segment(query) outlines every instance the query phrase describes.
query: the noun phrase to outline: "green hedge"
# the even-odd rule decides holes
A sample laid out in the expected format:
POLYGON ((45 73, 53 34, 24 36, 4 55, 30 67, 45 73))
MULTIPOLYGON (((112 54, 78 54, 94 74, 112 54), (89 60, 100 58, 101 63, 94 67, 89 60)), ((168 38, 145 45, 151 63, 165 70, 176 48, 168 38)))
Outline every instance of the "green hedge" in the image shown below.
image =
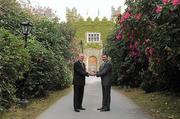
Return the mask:
POLYGON ((9 108, 14 104, 23 103, 21 99, 39 98, 47 95, 51 91, 62 89, 70 86, 72 78, 71 68, 71 59, 73 59, 74 54, 69 50, 74 48, 73 44, 71 43, 74 38, 75 31, 70 24, 66 23, 61 23, 56 19, 45 16, 39 14, 35 14, 28 8, 22 8, 19 3, 16 2, 16 0, 0 0, 0 2, 2 9, 0 9, 0 61, 0 111, 3 111, 9 108), (32 33, 28 38, 27 48, 24 48, 24 40, 20 31, 20 23, 29 19, 33 25, 32 33))
POLYGON ((5 108, 11 107, 9 106, 16 101, 16 95, 15 95, 17 90, 16 85, 16 81, 21 80, 23 80, 23 74, 27 71, 29 70, 30 56, 28 52, 24 47, 22 39, 19 38, 13 35, 8 31, 3 28, 0 28, 0 110, 2 110, 5 108))

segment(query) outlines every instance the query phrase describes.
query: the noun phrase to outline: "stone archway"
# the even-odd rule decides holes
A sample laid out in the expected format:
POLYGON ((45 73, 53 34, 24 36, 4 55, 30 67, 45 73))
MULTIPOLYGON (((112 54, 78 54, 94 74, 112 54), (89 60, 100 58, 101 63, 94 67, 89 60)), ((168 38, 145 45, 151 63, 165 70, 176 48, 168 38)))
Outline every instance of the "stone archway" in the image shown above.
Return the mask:
POLYGON ((97 70, 97 58, 94 56, 90 56, 88 59, 88 71, 91 71, 89 72, 94 71, 96 72, 97 70))
POLYGON ((84 60, 86 65, 87 71, 91 72, 89 71, 91 71, 93 66, 90 64, 94 64, 96 68, 93 69, 96 71, 98 71, 99 67, 100 63, 101 65, 100 57, 102 53, 102 49, 89 48, 85 48, 87 49, 84 49, 84 53, 86 57, 85 56, 85 60, 84 60))

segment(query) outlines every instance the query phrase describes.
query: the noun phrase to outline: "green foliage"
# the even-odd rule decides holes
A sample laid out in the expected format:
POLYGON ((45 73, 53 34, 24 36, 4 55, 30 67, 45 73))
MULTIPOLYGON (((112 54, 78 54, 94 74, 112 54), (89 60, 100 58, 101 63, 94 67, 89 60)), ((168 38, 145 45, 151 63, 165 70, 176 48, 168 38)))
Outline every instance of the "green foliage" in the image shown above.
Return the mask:
POLYGON ((54 56, 52 51, 48 50, 45 48, 38 42, 34 40, 31 40, 28 44, 28 48, 31 58, 31 60, 29 68, 30 70, 26 72, 26 74, 23 80, 17 83, 18 93, 19 94, 21 98, 34 97, 32 98, 37 97, 44 96, 46 95, 46 91, 52 86, 51 81, 52 80, 57 77, 54 76, 55 69, 54 69, 56 66, 54 56))
POLYGON ((90 23, 93 21, 91 17, 88 17, 86 21, 90 23))
POLYGON ((29 8, 21 8, 20 4, 14 0, 10 0, 4 1, 5 0, 0 0, 0 38, 0 111, 7 109, 13 104, 17 102, 21 99, 26 99, 33 98, 42 97, 47 95, 49 91, 57 90, 65 88, 70 86, 72 77, 71 74, 71 65, 70 63, 74 55, 71 51, 74 47, 72 43, 73 39, 74 39, 75 31, 71 25, 67 23, 61 23, 55 18, 51 18, 43 16, 39 14, 33 14, 29 8), (23 21, 26 21, 28 18, 33 24, 33 30, 31 35, 28 39, 28 43, 27 48, 24 48, 24 41, 21 37, 20 28, 19 24, 23 21))
POLYGON ((34 24, 35 24, 34 31, 33 31, 35 34, 37 40, 43 44, 43 46, 47 48, 52 50, 55 54, 60 55, 65 57, 63 58, 69 58, 69 59, 73 56, 69 50, 69 49, 73 47, 71 43, 73 38, 75 34, 75 30, 69 25, 71 24, 65 23, 57 23, 59 22, 52 20, 54 21, 47 19, 49 18, 43 17, 42 18, 37 20, 34 24))
POLYGON ((13 35, 8 31, 3 28, 0 28, 0 110, 4 109, 2 108, 6 108, 10 107, 11 104, 16 101, 16 94, 15 96, 16 90, 16 84, 15 86, 16 81, 22 80, 23 79, 23 75, 29 68, 28 66, 30 61, 30 57, 29 54, 25 48, 24 50, 24 46, 22 41, 23 40, 13 35))
POLYGON ((97 43, 87 43, 87 39, 86 34, 88 32, 97 32, 101 33, 101 40, 103 44, 107 42, 106 41, 107 36, 113 27, 113 22, 111 21, 106 20, 102 21, 97 17, 93 22, 91 18, 86 19, 88 20, 86 21, 82 21, 72 22, 72 24, 76 30, 75 38, 76 37, 77 38, 77 42, 81 41, 82 40, 83 40, 84 46, 84 48, 102 48, 102 45, 101 45, 97 43))
POLYGON ((28 98, 26 97, 33 98, 45 96, 49 93, 46 92, 50 90, 55 90, 64 88, 68 87, 70 83, 70 79, 69 75, 71 74, 67 67, 67 65, 62 57, 58 58, 60 57, 57 58, 52 50, 48 50, 44 47, 37 41, 33 40, 30 40, 28 48, 31 58, 30 66, 29 67, 30 69, 27 73, 26 71, 26 76, 24 80, 20 81, 17 83, 18 93, 21 98, 28 98))
POLYGON ((15 1, 17 0, 0 0, 0 24, 1 28, 2 26, 6 29, 10 30, 10 32, 12 32, 14 34, 18 35, 20 33, 20 29, 19 25, 21 22, 26 20, 30 18, 31 17, 27 15, 28 11, 25 12, 25 11, 21 9, 20 4, 15 1))
POLYGON ((180 46, 179 37, 180 39, 180 16, 180 5, 173 5, 172 1, 168 1, 168 3, 164 5, 163 1, 155 0, 138 0, 136 1, 126 0, 127 9, 126 9, 124 14, 118 16, 116 26, 113 32, 108 39, 108 43, 105 50, 107 52, 110 54, 115 67, 114 70, 114 78, 115 82, 119 84, 123 84, 123 79, 129 82, 128 85, 130 85, 135 82, 142 82, 141 87, 148 92, 154 91, 158 91, 167 90, 178 92, 180 91, 180 82, 179 78, 180 70, 179 64, 180 52, 179 46, 180 46), (148 79, 145 72, 152 72, 152 76, 148 79), (143 76, 140 80, 140 73, 143 76), (158 7, 162 8, 158 12, 158 7))
POLYGON ((144 71, 140 74, 143 74, 141 76, 143 77, 141 77, 143 80, 141 84, 141 88, 145 91, 146 91, 146 93, 152 92, 156 91, 157 82, 155 81, 157 81, 154 77, 153 79, 153 75, 152 72, 147 70, 148 71, 144 71))

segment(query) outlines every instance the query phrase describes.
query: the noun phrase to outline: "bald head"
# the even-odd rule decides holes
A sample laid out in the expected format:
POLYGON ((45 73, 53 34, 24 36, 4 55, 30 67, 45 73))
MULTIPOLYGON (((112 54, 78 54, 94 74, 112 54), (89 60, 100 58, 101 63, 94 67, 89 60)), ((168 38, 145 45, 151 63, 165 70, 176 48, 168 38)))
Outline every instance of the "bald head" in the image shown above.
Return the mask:
POLYGON ((80 53, 79 55, 78 53, 78 60, 82 62, 83 62, 84 58, 84 54, 80 53))

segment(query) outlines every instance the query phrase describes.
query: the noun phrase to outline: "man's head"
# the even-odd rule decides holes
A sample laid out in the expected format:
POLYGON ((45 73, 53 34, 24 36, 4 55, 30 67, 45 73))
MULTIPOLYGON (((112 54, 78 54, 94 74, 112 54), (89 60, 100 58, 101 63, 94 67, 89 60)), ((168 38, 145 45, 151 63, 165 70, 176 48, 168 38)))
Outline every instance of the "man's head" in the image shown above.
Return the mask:
POLYGON ((108 55, 107 54, 103 54, 101 57, 104 62, 106 62, 108 59, 108 55))
POLYGON ((84 58, 84 54, 80 53, 79 55, 78 53, 78 60, 82 62, 83 62, 84 58))

